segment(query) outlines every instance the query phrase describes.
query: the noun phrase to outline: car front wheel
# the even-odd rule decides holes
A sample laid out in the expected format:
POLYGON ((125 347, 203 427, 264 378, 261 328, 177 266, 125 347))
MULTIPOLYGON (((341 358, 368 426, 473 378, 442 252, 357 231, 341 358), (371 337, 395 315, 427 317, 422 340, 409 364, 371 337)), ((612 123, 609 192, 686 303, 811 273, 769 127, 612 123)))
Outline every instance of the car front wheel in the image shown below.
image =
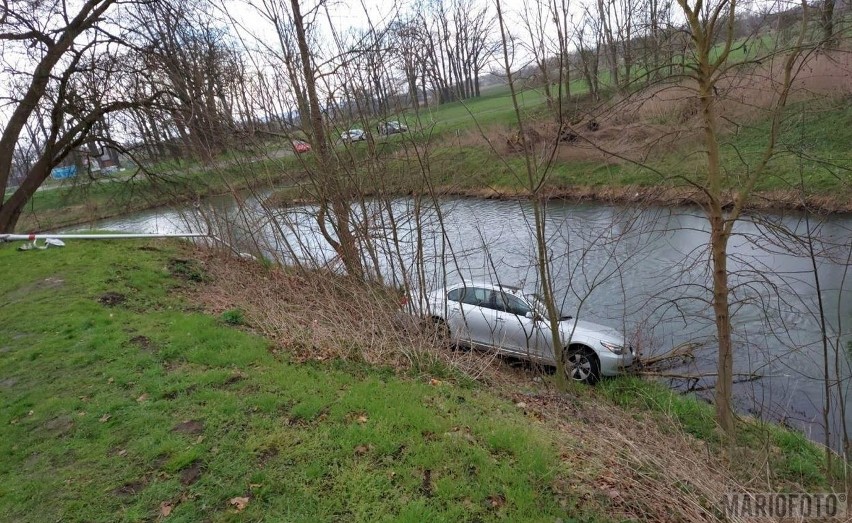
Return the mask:
POLYGON ((591 385, 597 382, 600 377, 600 365, 596 354, 590 348, 573 346, 565 349, 563 356, 564 360, 566 376, 573 381, 591 385))

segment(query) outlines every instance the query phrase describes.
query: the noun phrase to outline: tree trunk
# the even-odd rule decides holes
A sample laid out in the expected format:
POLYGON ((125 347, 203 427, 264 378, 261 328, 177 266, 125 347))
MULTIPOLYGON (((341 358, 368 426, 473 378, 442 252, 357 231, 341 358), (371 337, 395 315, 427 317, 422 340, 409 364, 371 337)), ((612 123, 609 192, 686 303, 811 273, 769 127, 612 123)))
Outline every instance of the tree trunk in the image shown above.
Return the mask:
POLYGON ((0 205, 0 233, 13 233, 22 212, 27 203, 37 190, 47 178, 51 171, 51 166, 46 156, 43 156, 32 168, 15 192, 11 195, 7 201, 0 205))
POLYGON ((735 426, 732 404, 733 353, 729 307, 729 291, 727 265, 727 243, 728 237, 725 231, 723 211, 720 205, 713 203, 711 207, 710 215, 711 229, 711 250, 713 270, 713 306, 719 346, 717 364, 717 378, 715 390, 715 402, 716 418, 719 425, 729 439, 733 439, 735 426))
POLYGON ((715 406, 717 423, 729 440, 733 440, 735 427, 732 403, 733 353, 729 307, 729 292, 727 262, 727 246, 729 235, 726 225, 726 218, 722 203, 722 170, 720 149, 716 129, 716 115, 712 79, 706 63, 699 65, 700 71, 697 78, 702 115, 704 136, 708 159, 706 188, 709 199, 707 212, 711 227, 710 244, 713 277, 712 300, 719 347, 717 365, 717 377, 715 391, 715 406))
MULTIPOLYGON (((314 139, 321 179, 319 183, 327 188, 330 194, 331 206, 337 237, 336 251, 348 273, 355 278, 364 279, 364 272, 356 241, 351 228, 351 210, 346 199, 347 195, 341 186, 334 166, 333 157, 325 131, 317 91, 310 50, 305 31, 303 18, 298 0, 291 0, 291 5, 298 46, 301 57, 305 84, 310 112, 310 125, 314 139)), ((335 240, 326 234, 326 239, 334 246, 335 240)), ((325 216, 318 217, 324 222, 325 216)))
POLYGON ((834 27, 834 18, 835 0, 825 0, 821 14, 821 22, 823 33, 824 43, 826 47, 833 47, 836 42, 834 27))

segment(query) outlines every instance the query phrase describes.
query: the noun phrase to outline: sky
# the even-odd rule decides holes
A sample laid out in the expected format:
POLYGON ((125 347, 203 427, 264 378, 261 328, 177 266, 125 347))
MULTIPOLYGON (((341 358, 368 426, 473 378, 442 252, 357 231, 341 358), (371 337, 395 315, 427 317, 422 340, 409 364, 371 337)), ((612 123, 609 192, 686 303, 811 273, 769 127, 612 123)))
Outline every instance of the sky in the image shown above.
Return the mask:
MULTIPOLYGON (((376 27, 382 27, 401 14, 411 12, 414 0, 397 1, 369 0, 329 0, 325 2, 328 14, 324 12, 318 19, 321 33, 326 40, 331 41, 332 33, 329 28, 329 19, 337 33, 343 34, 350 30, 368 30, 371 22, 376 27)), ((217 14, 225 23, 229 18, 237 22, 235 29, 240 32, 247 41, 257 37, 273 43, 276 36, 270 24, 251 4, 262 4, 263 0, 210 0, 215 3, 217 14)), ((520 37, 521 17, 524 6, 536 0, 500 0, 508 31, 520 37)), ((496 0, 473 0, 476 5, 488 5, 492 13, 496 13, 496 0)), ((319 3, 316 0, 300 1, 304 13, 319 3)), ((494 38, 499 38, 499 27, 495 24, 494 38)), ((289 4, 289 0, 277 0, 284 3, 289 4)), ((579 6, 579 0, 572 1, 579 6)))

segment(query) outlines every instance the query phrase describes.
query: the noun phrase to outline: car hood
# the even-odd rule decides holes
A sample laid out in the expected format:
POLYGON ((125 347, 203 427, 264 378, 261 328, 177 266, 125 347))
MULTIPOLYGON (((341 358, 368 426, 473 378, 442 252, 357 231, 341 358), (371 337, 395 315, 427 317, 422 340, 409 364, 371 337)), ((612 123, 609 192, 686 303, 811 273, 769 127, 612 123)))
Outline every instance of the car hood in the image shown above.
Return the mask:
POLYGON ((576 337, 583 336, 613 343, 620 345, 624 345, 624 337, 621 332, 611 327, 583 320, 577 320, 571 319, 569 320, 564 320, 560 322, 560 330, 562 334, 566 338, 570 336, 576 337))

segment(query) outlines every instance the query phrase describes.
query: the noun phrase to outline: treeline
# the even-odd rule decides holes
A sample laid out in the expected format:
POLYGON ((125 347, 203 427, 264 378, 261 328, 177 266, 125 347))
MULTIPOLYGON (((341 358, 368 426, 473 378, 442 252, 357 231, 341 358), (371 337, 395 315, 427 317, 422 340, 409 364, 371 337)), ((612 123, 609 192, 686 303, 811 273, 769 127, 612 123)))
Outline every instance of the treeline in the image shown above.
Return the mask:
MULTIPOLYGON (((0 213, 0 225, 7 229, 36 188, 70 155, 90 155, 90 151, 121 150, 138 164, 190 159, 209 164, 221 153, 285 135, 317 140, 308 121, 319 117, 327 128, 366 127, 376 116, 481 96, 483 77, 505 77, 504 51, 516 81, 542 89, 551 109, 566 107, 579 78, 592 99, 682 73, 692 62, 692 40, 679 6, 659 0, 530 0, 516 12, 500 12, 508 24, 505 43, 497 26, 498 4, 473 0, 431 0, 394 5, 390 15, 375 21, 365 12, 366 25, 354 29, 334 26, 329 5, 321 0, 303 8, 302 19, 297 21, 292 0, 252 0, 243 8, 264 22, 266 32, 244 25, 236 13, 222 11, 205 0, 127 2, 86 0, 73 17, 56 5, 21 1, 9 2, 2 15, 1 40, 10 59, 6 68, 8 122, 0 142, 0 194, 12 184, 20 189, 0 213), (308 81, 319 94, 314 108, 310 102, 308 81), (301 31, 307 52, 299 49, 301 31)), ((815 32, 822 32, 825 45, 836 45, 846 7, 826 0, 817 5, 769 6, 756 11, 738 10, 730 23, 721 12, 720 25, 709 36, 717 41, 777 33, 791 28, 808 7, 815 32)), ((324 141, 336 138, 336 132, 325 132, 324 141)), ((760 37, 742 45, 759 45, 760 37)))

